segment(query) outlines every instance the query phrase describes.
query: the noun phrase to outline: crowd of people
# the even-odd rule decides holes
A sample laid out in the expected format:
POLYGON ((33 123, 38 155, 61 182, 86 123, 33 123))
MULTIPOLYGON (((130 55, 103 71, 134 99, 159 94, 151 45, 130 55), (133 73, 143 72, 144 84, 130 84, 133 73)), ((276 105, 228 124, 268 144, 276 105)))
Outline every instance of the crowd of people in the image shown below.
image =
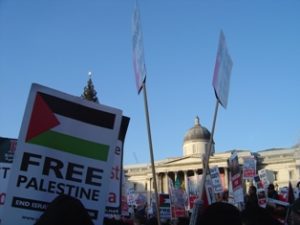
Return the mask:
MULTIPOLYGON (((227 202, 228 193, 224 191, 224 195, 216 202, 209 205, 202 204, 203 200, 200 200, 202 206, 197 208, 197 211, 193 212, 197 214, 196 219, 192 224, 195 225, 300 225, 300 198, 295 199, 291 204, 285 206, 270 202, 267 203, 265 208, 260 206, 256 186, 250 186, 245 197, 243 208, 241 208, 227 202)), ((45 212, 41 215, 40 219, 33 225, 95 225, 89 216, 82 203, 77 199, 70 196, 62 195, 54 199, 45 212)), ((154 216, 148 217, 145 210, 141 211, 135 210, 131 216, 120 219, 110 218, 105 218, 103 222, 104 225, 157 225, 158 223, 157 218, 154 216)), ((190 221, 191 215, 186 217, 180 217, 173 220, 165 220, 160 222, 161 225, 191 225, 190 221)), ((278 200, 279 196, 273 184, 270 184, 268 188, 267 197, 273 199, 278 200)))

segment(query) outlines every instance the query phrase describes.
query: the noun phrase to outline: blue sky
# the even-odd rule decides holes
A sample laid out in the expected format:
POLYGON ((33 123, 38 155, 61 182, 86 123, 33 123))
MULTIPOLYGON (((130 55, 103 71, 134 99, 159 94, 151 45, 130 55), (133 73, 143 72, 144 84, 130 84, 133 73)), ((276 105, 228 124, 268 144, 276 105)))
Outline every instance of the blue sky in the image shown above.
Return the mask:
MULTIPOLYGON (((212 79, 220 30, 224 31, 228 48, 234 64, 232 70, 228 105, 227 109, 219 108, 214 137, 217 152, 238 149, 257 151, 271 148, 290 147, 300 142, 300 108, 299 104, 300 66, 300 0, 279 1, 205 0, 139 0, 144 42, 145 58, 147 70, 147 90, 154 155, 155 160, 182 155, 182 147, 184 135, 194 124, 194 118, 198 115, 203 126, 211 129, 216 101, 212 85, 212 79)), ((138 95, 136 90, 132 62, 131 24, 134 5, 134 0, 46 1, 1 0, 0 8, 0 136, 17 139, 31 83, 38 83, 74 95, 81 95, 87 82, 89 70, 93 72, 93 80, 100 102, 123 110, 123 114, 131 118, 125 144, 124 164, 150 163, 150 158, 145 115, 143 94, 138 95)))

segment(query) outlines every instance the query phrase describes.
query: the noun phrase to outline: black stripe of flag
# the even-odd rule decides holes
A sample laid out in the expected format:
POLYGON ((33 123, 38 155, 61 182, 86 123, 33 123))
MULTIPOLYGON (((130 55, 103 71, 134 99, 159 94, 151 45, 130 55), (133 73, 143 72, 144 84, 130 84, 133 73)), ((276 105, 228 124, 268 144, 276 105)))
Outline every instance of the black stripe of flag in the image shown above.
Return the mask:
POLYGON ((113 129, 116 115, 108 112, 97 110, 92 108, 86 107, 77 103, 72 102, 53 96, 43 93, 39 92, 39 93, 54 113, 90 124, 106 128, 113 129))

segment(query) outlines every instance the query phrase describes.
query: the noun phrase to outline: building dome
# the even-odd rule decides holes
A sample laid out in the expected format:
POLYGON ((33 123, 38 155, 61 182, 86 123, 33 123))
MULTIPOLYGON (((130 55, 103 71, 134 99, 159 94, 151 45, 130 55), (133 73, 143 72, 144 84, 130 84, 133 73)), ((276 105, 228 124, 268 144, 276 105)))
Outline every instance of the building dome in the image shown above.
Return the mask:
MULTIPOLYGON (((185 156, 195 154, 203 154, 205 153, 210 139, 210 135, 211 135, 207 128, 204 127, 200 125, 199 118, 200 117, 196 116, 194 124, 194 126, 187 131, 184 137, 183 146, 183 155, 185 156)), ((213 143, 212 150, 212 154, 214 151, 214 144, 213 143)))
POLYGON ((194 126, 187 131, 184 137, 184 142, 196 140, 205 140, 209 141, 210 137, 210 133, 207 128, 201 126, 199 121, 199 117, 197 116, 196 115, 195 122, 194 126))

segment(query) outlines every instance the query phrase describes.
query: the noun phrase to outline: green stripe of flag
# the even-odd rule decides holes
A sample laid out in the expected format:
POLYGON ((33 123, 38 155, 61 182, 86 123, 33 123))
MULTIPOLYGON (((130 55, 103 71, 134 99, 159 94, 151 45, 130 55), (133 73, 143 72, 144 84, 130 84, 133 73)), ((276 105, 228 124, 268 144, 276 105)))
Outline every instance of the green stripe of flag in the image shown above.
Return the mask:
POLYGON ((103 161, 107 161, 109 150, 109 146, 107 145, 97 143, 85 140, 64 134, 50 130, 39 135, 31 139, 30 139, 29 143, 40 145, 51 148, 59 150, 77 155, 94 159, 103 161))

